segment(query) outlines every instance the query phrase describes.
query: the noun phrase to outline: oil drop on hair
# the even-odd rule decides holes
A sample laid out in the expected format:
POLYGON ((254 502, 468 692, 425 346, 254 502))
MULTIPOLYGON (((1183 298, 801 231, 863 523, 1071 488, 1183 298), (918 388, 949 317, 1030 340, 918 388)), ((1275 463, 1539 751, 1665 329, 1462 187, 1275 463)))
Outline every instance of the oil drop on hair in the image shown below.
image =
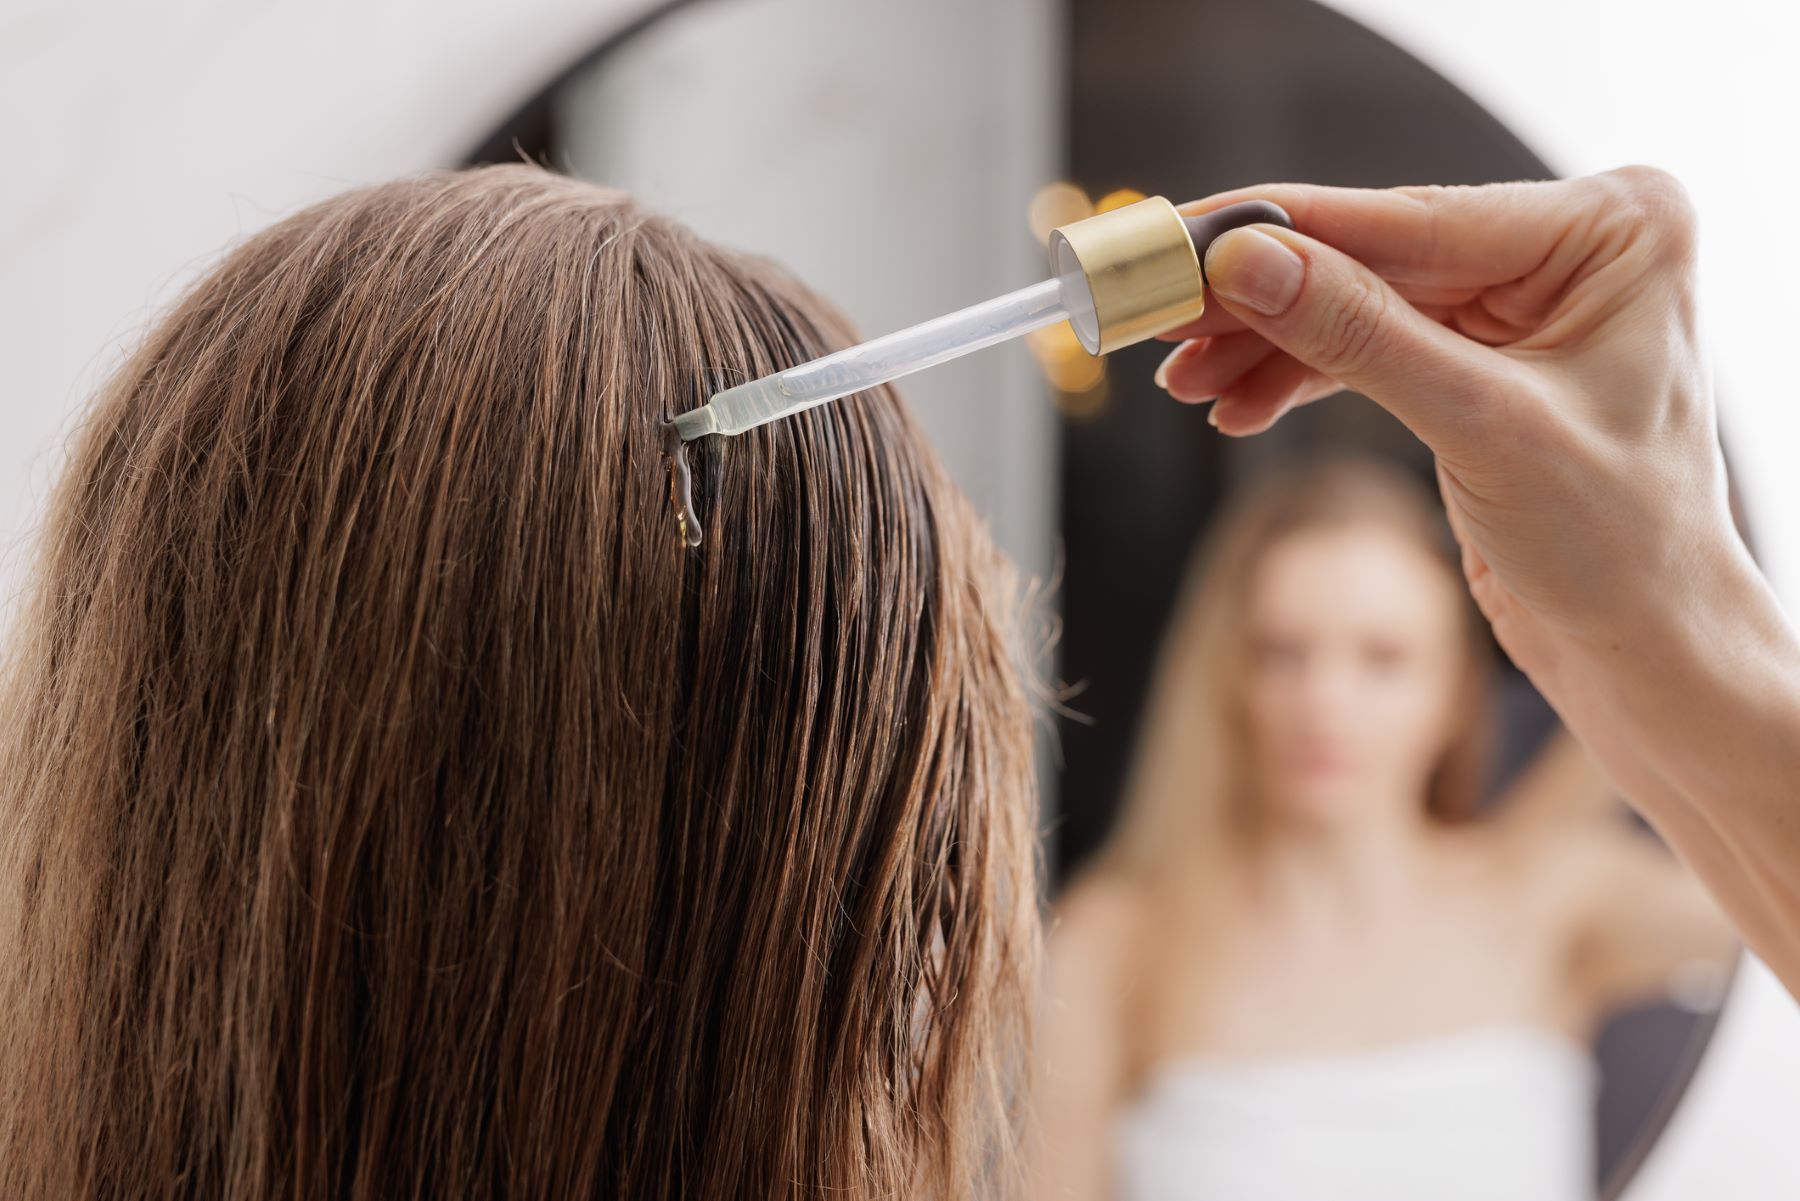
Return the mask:
POLYGON ((693 506, 691 474, 686 455, 686 444, 672 421, 662 424, 662 453, 669 469, 669 496, 671 507, 675 510, 681 542, 688 548, 698 547, 702 540, 702 528, 693 506))

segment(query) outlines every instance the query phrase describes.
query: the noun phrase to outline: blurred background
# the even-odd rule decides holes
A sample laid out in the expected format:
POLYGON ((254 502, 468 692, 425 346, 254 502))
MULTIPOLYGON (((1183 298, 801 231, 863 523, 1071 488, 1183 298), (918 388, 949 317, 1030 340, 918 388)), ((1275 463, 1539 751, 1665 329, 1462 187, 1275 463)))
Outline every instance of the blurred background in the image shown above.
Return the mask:
MULTIPOLYGON (((0 16, 0 88, 22 146, 0 191, 0 318, 8 379, 0 398, 0 582, 10 597, 74 412, 152 313, 230 241, 343 186, 431 167, 525 159, 627 189, 714 239, 773 256, 877 334, 1043 277, 1043 240, 1052 226, 1151 194, 1180 201, 1267 179, 1372 186, 1538 178, 1650 161, 1682 177, 1703 218, 1704 305, 1740 510, 1758 553, 1791 607, 1800 605, 1800 482, 1783 462, 1800 426, 1783 349, 1800 311, 1787 282, 1800 273, 1800 246, 1787 215, 1800 96, 1786 55, 1800 29, 1789 7, 1720 0, 1701 25, 1688 4, 1520 0, 1499 10, 1406 0, 924 0, 850 5, 832 0, 680 0, 673 2, 245 6, 188 2, 76 15, 40 3, 0 16)), ((1370 402, 1342 396, 1289 417, 1270 436, 1241 442, 1216 437, 1200 409, 1171 404, 1151 383, 1160 343, 1092 360, 1058 330, 914 376, 902 390, 1008 553, 1042 581, 1060 628, 1054 672, 1077 689, 1043 741, 1044 817, 1053 890, 1088 863, 1114 823, 1190 552, 1232 494, 1312 452, 1351 450, 1429 480, 1430 456, 1370 402)), ((1757 963, 1742 963, 1725 994, 1701 984, 1620 1008, 1592 1041, 1600 1076, 1588 1130, 1596 1187, 1638 1201, 1706 1193, 1768 1199, 1800 1195, 1800 1162, 1788 1148, 1800 1107, 1800 1014, 1757 963)), ((1494 754, 1480 791, 1491 807, 1542 747, 1555 721, 1524 680, 1500 660, 1485 688, 1494 754)))

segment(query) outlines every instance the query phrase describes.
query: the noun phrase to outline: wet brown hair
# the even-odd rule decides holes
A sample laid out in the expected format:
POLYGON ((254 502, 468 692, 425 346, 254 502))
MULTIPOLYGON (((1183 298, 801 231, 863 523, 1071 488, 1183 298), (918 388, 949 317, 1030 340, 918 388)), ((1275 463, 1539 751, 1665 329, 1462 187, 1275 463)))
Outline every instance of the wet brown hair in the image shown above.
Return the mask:
POLYGON ((14 626, 0 762, 0 1194, 18 1198, 221 1196, 959 1197, 1003 1183, 1037 932, 1027 703, 1015 665, 1005 568, 892 392, 880 389, 691 453, 706 542, 687 550, 670 507, 658 426, 721 380, 747 379, 847 342, 851 333, 817 300, 764 262, 722 251, 614 193, 515 165, 431 176, 339 195, 253 237, 189 292, 97 399, 59 489, 31 604, 14 626))
POLYGON ((1176 854, 1187 872, 1198 843, 1224 843, 1233 812, 1250 786, 1241 761, 1245 740, 1237 694, 1246 669, 1247 595, 1255 570, 1270 548, 1287 537, 1314 530, 1373 525, 1403 537, 1440 567, 1457 600, 1469 655, 1448 746, 1429 783, 1425 809, 1434 818, 1455 822, 1474 815, 1484 763, 1487 725, 1483 691, 1489 657, 1485 629, 1468 598, 1447 521, 1425 488, 1398 468, 1370 459, 1336 457, 1296 462, 1261 478, 1234 501, 1197 549, 1168 628, 1118 826, 1099 859, 1102 864, 1150 869, 1176 854))

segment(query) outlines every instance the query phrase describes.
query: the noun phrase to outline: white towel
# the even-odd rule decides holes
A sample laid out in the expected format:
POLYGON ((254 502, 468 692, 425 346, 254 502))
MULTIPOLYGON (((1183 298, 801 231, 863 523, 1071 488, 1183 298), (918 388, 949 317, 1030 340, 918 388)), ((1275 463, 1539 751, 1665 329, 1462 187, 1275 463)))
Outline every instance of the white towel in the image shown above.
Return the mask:
POLYGON ((1585 1050, 1546 1028, 1497 1027, 1311 1059, 1247 1060, 1195 1057, 1169 1061, 1156 1072, 1142 1095, 1122 1113, 1117 1129, 1119 1195, 1123 1201, 1584 1201, 1592 1198, 1594 1068, 1585 1050))

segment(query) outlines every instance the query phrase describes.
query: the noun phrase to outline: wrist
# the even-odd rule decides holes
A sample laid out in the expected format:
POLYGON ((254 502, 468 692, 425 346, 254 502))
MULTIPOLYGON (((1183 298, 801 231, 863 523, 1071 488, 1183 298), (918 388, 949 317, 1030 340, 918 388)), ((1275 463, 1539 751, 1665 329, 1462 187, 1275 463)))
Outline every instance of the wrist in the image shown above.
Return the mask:
POLYGON ((1753 793, 1787 796, 1800 774, 1800 641, 1768 584, 1736 536, 1720 540, 1704 559, 1694 562, 1637 630, 1622 632, 1596 651, 1611 661, 1593 664, 1610 683, 1611 700, 1641 759, 1695 808, 1709 811, 1722 795, 1734 802, 1750 802, 1753 793))

